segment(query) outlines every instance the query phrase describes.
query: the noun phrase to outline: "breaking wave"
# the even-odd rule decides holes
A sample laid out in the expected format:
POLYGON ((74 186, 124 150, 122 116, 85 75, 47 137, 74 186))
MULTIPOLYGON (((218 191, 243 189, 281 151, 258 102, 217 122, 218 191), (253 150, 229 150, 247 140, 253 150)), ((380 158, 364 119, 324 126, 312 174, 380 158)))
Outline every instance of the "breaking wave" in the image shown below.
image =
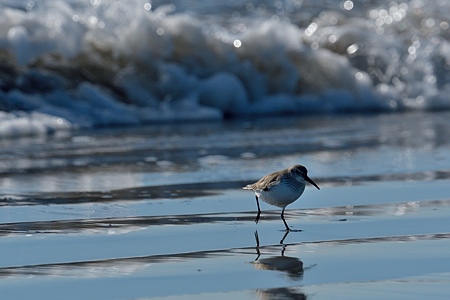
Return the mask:
POLYGON ((0 136, 44 134, 66 129, 190 120, 220 119, 231 116, 382 111, 433 110, 450 108, 449 92, 450 66, 450 5, 449 1, 307 1, 286 0, 273 2, 263 0, 222 2, 163 1, 137 0, 103 1, 59 0, 33 1, 1 0, 0 6, 0 136))

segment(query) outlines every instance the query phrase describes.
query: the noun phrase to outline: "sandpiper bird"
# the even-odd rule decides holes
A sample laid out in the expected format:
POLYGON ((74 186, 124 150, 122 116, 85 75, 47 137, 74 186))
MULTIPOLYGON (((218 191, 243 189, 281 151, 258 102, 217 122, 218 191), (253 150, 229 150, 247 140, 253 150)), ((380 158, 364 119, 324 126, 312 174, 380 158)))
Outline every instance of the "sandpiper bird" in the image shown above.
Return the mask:
POLYGON ((310 183, 320 190, 319 186, 312 180, 308 177, 306 168, 301 165, 295 165, 285 169, 271 173, 265 176, 255 183, 247 185, 243 189, 251 190, 255 193, 258 212, 255 221, 258 224, 261 212, 258 198, 269 204, 282 208, 281 216, 287 231, 296 231, 290 229, 284 217, 284 213, 286 206, 297 200, 303 193, 305 188, 305 181, 310 183))

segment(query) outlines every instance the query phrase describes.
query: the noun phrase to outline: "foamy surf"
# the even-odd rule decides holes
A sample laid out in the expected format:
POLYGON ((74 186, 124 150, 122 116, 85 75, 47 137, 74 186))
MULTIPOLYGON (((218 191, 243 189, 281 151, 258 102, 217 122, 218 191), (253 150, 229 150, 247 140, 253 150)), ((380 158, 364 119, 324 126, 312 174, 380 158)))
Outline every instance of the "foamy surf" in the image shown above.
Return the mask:
POLYGON ((231 3, 188 3, 176 1, 169 5, 162 1, 125 0, 121 1, 4 1, 0 2, 1 29, 0 34, 0 108, 3 112, 0 135, 4 136, 45 134, 69 128, 128 125, 185 120, 221 119, 225 116, 352 112, 448 109, 450 44, 448 38, 450 8, 447 1, 427 3, 419 1, 362 3, 350 1, 279 1, 274 3, 263 1, 235 1, 231 3))

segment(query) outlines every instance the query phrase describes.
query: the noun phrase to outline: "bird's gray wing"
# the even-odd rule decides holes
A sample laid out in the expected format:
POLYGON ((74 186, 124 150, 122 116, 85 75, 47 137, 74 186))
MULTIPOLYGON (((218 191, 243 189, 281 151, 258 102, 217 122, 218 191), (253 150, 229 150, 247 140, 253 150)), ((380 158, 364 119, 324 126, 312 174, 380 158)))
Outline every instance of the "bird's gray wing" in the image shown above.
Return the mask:
POLYGON ((275 172, 270 174, 269 174, 264 177, 254 184, 256 190, 268 190, 274 185, 278 184, 280 181, 283 175, 277 172, 275 172))

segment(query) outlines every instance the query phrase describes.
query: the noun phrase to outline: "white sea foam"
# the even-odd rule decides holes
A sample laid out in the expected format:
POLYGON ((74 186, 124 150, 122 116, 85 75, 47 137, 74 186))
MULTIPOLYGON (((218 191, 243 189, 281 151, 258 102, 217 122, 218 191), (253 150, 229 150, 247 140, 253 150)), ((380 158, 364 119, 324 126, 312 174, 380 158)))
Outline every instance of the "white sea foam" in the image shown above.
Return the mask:
POLYGON ((5 137, 11 137, 33 135, 45 135, 56 131, 67 130, 71 128, 71 124, 62 118, 57 117, 37 112, 27 113, 23 112, 13 113, 8 113, 0 111, 0 136, 5 137))
POLYGON ((423 3, 419 1, 360 3, 342 5, 342 1, 304 2, 280 1, 273 4, 266 1, 235 1, 231 3, 197 3, 174 1, 169 5, 157 0, 83 1, 74 0, 30 1, 13 1, 1 0, 0 5, 0 109, 4 115, 0 124, 0 132, 5 135, 41 133, 61 129, 60 123, 49 120, 63 120, 64 128, 138 124, 163 121, 211 119, 252 114, 316 113, 449 109, 450 56, 449 29, 450 1, 423 3), (18 124, 28 118, 23 130, 18 130, 18 124))

